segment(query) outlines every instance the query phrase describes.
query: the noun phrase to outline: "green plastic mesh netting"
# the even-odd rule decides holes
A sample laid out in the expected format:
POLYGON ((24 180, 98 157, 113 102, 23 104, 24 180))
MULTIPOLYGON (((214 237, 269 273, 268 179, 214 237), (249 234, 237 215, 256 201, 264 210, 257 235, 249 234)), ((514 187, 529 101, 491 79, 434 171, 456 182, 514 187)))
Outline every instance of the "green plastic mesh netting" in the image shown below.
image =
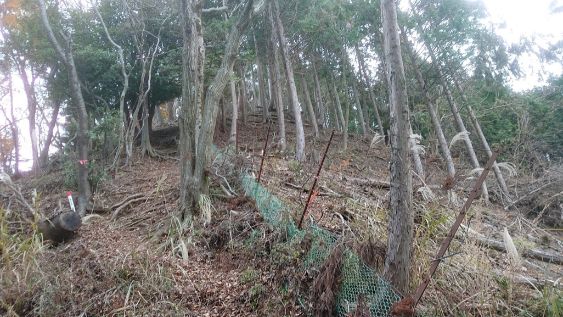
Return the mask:
MULTIPOLYGON (((369 267, 352 251, 346 250, 343 258, 341 274, 342 279, 337 296, 335 311, 337 316, 344 317, 356 309, 356 300, 362 295, 369 306, 370 316, 388 316, 392 303, 398 301, 400 297, 385 280, 369 267)), ((243 173, 241 181, 246 195, 255 200, 257 207, 266 221, 275 227, 286 230, 289 239, 302 239, 307 232, 312 238, 311 248, 304 261, 305 268, 319 268, 330 254, 338 239, 336 235, 313 224, 303 230, 299 230, 290 217, 290 212, 280 200, 270 193, 251 176, 243 173)))

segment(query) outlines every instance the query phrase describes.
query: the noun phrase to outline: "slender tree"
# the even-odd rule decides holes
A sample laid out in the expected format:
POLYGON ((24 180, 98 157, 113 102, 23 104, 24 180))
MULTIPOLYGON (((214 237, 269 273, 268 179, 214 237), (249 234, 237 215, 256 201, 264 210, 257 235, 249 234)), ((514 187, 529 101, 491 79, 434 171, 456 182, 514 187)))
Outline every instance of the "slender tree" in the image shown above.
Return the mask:
MULTIPOLYGON (((422 43, 426 49, 430 57, 431 62, 438 75, 440 83, 442 87, 448 103, 450 107, 458 133, 459 133, 464 135, 463 139, 472 167, 476 169, 480 169, 480 164, 476 154, 471 140, 469 137, 469 133, 462 118, 457 104, 454 98, 441 64, 431 43, 429 36, 422 28, 421 19, 415 8, 411 0, 411 6, 416 24, 417 30, 422 39, 422 43)), ((489 202, 489 196, 486 183, 484 182, 482 186, 482 197, 485 202, 489 202)))
POLYGON ((437 113, 435 105, 427 89, 427 85, 417 64, 416 63, 416 59, 410 43, 407 39, 405 32, 402 31, 403 44, 411 61, 412 67, 414 71, 419 88, 424 97, 427 107, 438 141, 442 155, 446 163, 446 167, 448 172, 448 176, 453 180, 455 176, 455 169, 448 143, 442 129, 440 120, 437 113))
POLYGON ((180 205, 184 219, 189 219, 199 212, 198 204, 202 194, 208 193, 208 182, 206 172, 211 161, 211 148, 215 130, 219 101, 229 80, 238 51, 241 37, 247 28, 252 17, 260 12, 264 5, 254 9, 254 0, 247 0, 236 22, 232 27, 227 40, 221 65, 206 92, 205 99, 205 104, 202 104, 204 57, 204 45, 201 26, 202 4, 201 0, 182 0, 183 38, 183 95, 182 114, 180 130, 181 134, 180 147, 181 156, 180 205))
POLYGON ((271 77, 272 91, 272 97, 273 97, 277 112, 277 116, 279 139, 278 144, 281 152, 285 152, 287 147, 286 140, 285 118, 283 106, 283 100, 281 84, 281 75, 278 43, 275 28, 276 27, 275 22, 274 15, 271 5, 268 10, 269 14, 269 18, 271 26, 271 36, 269 44, 270 51, 272 58, 270 60, 271 77))
POLYGON ((65 45, 64 50, 55 35, 48 19, 47 12, 44 0, 38 0, 41 15, 41 19, 47 33, 48 38, 67 70, 70 81, 70 88, 73 101, 76 110, 78 126, 77 135, 78 161, 76 162, 78 169, 78 185, 79 189, 78 210, 81 216, 85 215, 88 202, 91 193, 88 178, 88 154, 89 150, 88 123, 88 115, 81 89, 81 85, 76 68, 72 51, 72 43, 69 35, 62 35, 65 45))
POLYGON ((409 143, 410 122, 406 82, 401 52, 396 6, 395 1, 391 0, 382 0, 381 4, 386 72, 387 79, 389 86, 390 114, 391 162, 390 183, 390 212, 389 217, 387 251, 384 268, 384 274, 400 291, 407 292, 409 283, 413 232, 414 226, 412 208, 412 178, 410 174, 409 143))
POLYGON ((202 126, 201 121, 201 109, 203 97, 205 50, 202 31, 202 0, 181 0, 181 11, 183 35, 182 62, 182 76, 183 80, 182 89, 182 102, 179 119, 180 139, 179 149, 180 153, 180 168, 181 172, 180 185, 180 205, 185 219, 190 218, 198 212, 197 206, 200 183, 195 178, 195 167, 198 154, 196 146, 202 126))
MULTIPOLYGON (((460 93, 465 106, 469 114, 469 117, 471 122, 488 157, 490 158, 493 154, 489 144, 486 137, 482 130, 481 126, 473 109, 468 100, 465 93, 458 80, 454 76, 454 83, 456 87, 460 93)), ((509 190, 501 171, 496 161, 495 161, 493 165, 493 170, 498 183, 503 194, 509 203, 511 201, 509 190)))
POLYGON ((277 0, 271 0, 273 7, 275 26, 275 31, 277 35, 281 50, 287 80, 290 93, 290 99, 292 107, 295 124, 296 138, 296 154, 295 158, 299 161, 302 161, 305 157, 305 143, 304 130, 301 115, 301 108, 299 103, 293 68, 292 62, 290 57, 288 44, 285 35, 284 27, 281 20, 279 6, 277 0))
POLYGON ((375 97, 373 90, 370 86, 369 81, 369 77, 366 69, 364 60, 359 49, 358 44, 355 47, 356 56, 358 63, 360 71, 360 75, 363 79, 363 82, 368 91, 369 97, 373 107, 376 120, 378 127, 379 135, 384 136, 385 134, 378 106, 375 97))
POLYGON ((307 112, 309 116, 311 125, 312 125, 314 130, 315 136, 317 139, 319 136, 319 129, 316 116, 311 99, 309 89, 305 79, 305 78, 304 74, 301 78, 302 88, 306 104, 307 110, 307 112))
MULTIPOLYGON (((110 34, 104 20, 97 7, 98 6, 93 6, 96 14, 102 25, 105 34, 108 40, 116 50, 118 54, 119 62, 123 84, 123 86, 120 94, 119 105, 119 112, 121 120, 121 128, 118 147, 113 163, 114 169, 119 163, 119 158, 125 143, 127 142, 129 134, 128 122, 125 117, 125 100, 129 85, 129 77, 130 75, 127 70, 124 54, 124 49, 118 44, 114 40, 110 34)), ((130 162, 132 153, 130 151, 126 151, 127 158, 127 162, 130 162)), ((172 111, 169 110, 169 119, 173 116, 172 111)))
MULTIPOLYGON (((257 68, 256 69, 257 73, 258 85, 258 97, 257 101, 262 110, 262 121, 265 123, 270 119, 269 116, 266 88, 266 82, 264 78, 265 69, 263 61, 263 49, 264 45, 260 45, 257 40, 256 33, 254 39, 256 55, 256 64, 257 68)), ((255 28, 255 34, 257 31, 255 28)))

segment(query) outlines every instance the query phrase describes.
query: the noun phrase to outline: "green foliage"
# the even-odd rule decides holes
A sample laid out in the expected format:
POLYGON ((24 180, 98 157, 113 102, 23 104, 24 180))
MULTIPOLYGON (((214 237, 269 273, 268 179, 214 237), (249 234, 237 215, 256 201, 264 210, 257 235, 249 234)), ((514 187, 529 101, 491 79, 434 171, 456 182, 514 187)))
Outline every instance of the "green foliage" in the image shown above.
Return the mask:
POLYGON ((296 174, 300 174, 302 171, 302 166, 300 162, 296 160, 290 160, 288 163, 288 169, 292 172, 296 174))
POLYGON ((0 207, 0 311, 12 312, 15 316, 27 310, 32 290, 38 281, 41 280, 43 274, 39 265, 36 259, 43 250, 42 240, 40 235, 36 234, 36 226, 32 224, 32 229, 31 234, 20 229, 13 230, 13 225, 4 209, 0 207))
POLYGON ((542 289, 541 296, 530 303, 530 308, 531 312, 534 316, 557 317, 563 316, 563 294, 560 289, 556 286, 547 286, 542 289))
POLYGON ((255 310, 257 308, 261 298, 266 290, 266 287, 261 283, 255 283, 249 291, 249 297, 252 305, 255 310))
POLYGON ((241 273, 240 277, 240 281, 242 284, 246 284, 254 281, 258 278, 258 274, 259 272, 252 268, 249 268, 247 269, 241 273))

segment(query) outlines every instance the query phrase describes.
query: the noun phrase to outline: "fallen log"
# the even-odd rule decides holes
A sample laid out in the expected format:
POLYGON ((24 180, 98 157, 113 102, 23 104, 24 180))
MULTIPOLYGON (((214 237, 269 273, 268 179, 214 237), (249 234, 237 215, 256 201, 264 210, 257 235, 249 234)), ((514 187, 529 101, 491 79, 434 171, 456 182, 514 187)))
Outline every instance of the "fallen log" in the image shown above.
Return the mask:
POLYGON ((518 273, 517 274, 511 273, 513 274, 507 274, 499 269, 494 269, 493 272, 496 276, 505 278, 519 284, 526 285, 535 289, 538 288, 542 288, 548 286, 556 287, 560 289, 563 287, 563 284, 559 283, 558 280, 553 280, 537 278, 523 275, 518 273))
MULTIPOLYGON (((325 196, 340 198, 345 196, 336 192, 335 192, 327 187, 321 185, 320 187, 319 185, 319 189, 323 190, 318 193, 318 197, 325 196)), ((289 182, 285 182, 284 185, 293 189, 299 190, 307 194, 310 190, 311 189, 307 188, 289 182)))
MULTIPOLYGON (((519 254, 525 257, 534 259, 553 264, 563 265, 563 256, 558 254, 552 254, 541 250, 535 249, 525 249, 521 250, 518 250, 519 254)), ((477 232, 472 229, 462 225, 464 229, 468 232, 473 235, 479 245, 492 249, 497 251, 506 253, 507 251, 505 246, 503 242, 498 241, 488 238, 477 232)))
POLYGON ((378 188, 389 189, 390 187, 390 182, 386 181, 379 180, 373 179, 366 179, 351 177, 346 176, 345 179, 357 184, 370 186, 378 188))

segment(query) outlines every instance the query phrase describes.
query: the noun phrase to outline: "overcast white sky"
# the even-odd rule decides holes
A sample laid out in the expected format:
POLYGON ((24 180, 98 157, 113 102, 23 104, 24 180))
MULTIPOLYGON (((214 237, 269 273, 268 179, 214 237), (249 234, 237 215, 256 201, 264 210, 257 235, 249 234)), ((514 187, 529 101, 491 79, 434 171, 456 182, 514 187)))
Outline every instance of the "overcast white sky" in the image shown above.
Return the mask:
MULTIPOLYGON (((523 37, 533 38, 535 44, 544 48, 548 48, 550 44, 563 40, 563 0, 468 0, 472 1, 483 1, 490 15, 489 20, 485 21, 500 35, 509 43, 517 43, 523 37), (558 8, 559 13, 552 12, 558 8)), ((522 79, 512 79, 510 83, 514 90, 519 91, 530 89, 545 82, 549 75, 560 75, 563 71, 562 63, 542 64, 532 55, 521 57, 520 63, 525 75, 522 79)), ((23 160, 31 157, 29 145, 29 136, 27 124, 27 120, 22 120, 20 127, 21 154, 23 160)), ((16 98, 16 103, 20 108, 18 112, 20 117, 25 117, 25 100, 19 80, 15 77, 15 86, 19 87, 20 92, 16 98)), ((7 107, 9 100, 5 97, 1 102, 3 107, 7 107)), ((4 118, 0 118, 0 124, 4 124, 4 118)), ((28 166, 29 162, 21 165, 28 166)))
MULTIPOLYGON (((518 43, 523 36, 534 40, 535 45, 545 48, 549 48, 551 44, 563 40, 563 0, 483 0, 490 15, 490 21, 493 25, 497 34, 501 36, 509 43, 518 43)), ((529 55, 521 58, 520 61, 521 66, 526 76, 520 79, 512 79, 511 84, 514 90, 519 91, 530 89, 545 82, 549 75, 557 75, 563 73, 563 67, 561 63, 543 64, 538 61, 534 56, 529 55), (542 73, 543 77, 537 74, 542 73)))

